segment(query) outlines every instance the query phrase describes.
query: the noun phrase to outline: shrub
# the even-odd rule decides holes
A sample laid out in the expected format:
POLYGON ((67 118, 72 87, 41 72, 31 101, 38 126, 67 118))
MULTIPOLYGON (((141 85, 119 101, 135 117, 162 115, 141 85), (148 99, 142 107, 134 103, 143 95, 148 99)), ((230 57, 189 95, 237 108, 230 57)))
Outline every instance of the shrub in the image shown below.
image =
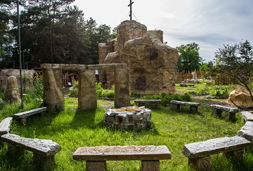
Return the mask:
POLYGON ((215 88, 210 90, 210 95, 213 96, 219 97, 222 98, 227 98, 228 96, 228 89, 227 88, 219 87, 215 87, 215 88))

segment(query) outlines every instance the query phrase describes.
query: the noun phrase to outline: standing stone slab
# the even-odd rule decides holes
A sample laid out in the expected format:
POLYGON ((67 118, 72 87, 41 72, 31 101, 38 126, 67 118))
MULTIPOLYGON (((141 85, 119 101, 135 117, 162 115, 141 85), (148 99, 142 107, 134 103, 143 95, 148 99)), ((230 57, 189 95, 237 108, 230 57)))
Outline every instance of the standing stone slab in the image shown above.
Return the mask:
POLYGON ((86 161, 86 170, 89 171, 106 171, 106 161, 86 161))
POLYGON ((9 132, 11 127, 11 123, 13 118, 12 117, 8 117, 8 118, 3 119, 0 124, 0 136, 4 134, 10 133, 9 132))
POLYGON ((232 137, 230 137, 218 138, 200 142, 193 143, 185 145, 182 152, 186 157, 191 158, 205 157, 210 155, 212 154, 216 154, 222 152, 234 151, 245 148, 246 147, 251 146, 251 142, 242 137, 236 136, 232 137))
POLYGON ((141 162, 141 171, 160 171, 160 161, 158 160, 150 161, 144 160, 142 161, 141 162))
POLYGON ((238 135, 243 137, 247 139, 248 139, 248 140, 253 142, 253 122, 249 121, 246 122, 246 123, 241 129, 238 133, 238 135))
POLYGON ((21 102, 19 90, 17 78, 14 76, 9 76, 7 79, 7 83, 4 93, 4 100, 9 103, 19 103, 21 102))
POLYGON ((79 74, 79 80, 78 99, 78 108, 84 110, 89 110, 96 109, 97 107, 96 87, 96 82, 95 71, 93 70, 87 70, 83 71, 80 71, 79 74))
POLYGON ((114 103, 116 108, 125 107, 130 106, 130 97, 129 80, 128 69, 126 68, 115 68, 115 99, 114 103))
POLYGON ((206 156, 208 157, 193 158, 189 158, 188 164, 190 168, 193 168, 198 171, 210 171, 211 169, 211 160, 210 156, 206 156))
POLYGON ((43 72, 44 93, 44 102, 45 106, 47 106, 49 111, 56 112, 54 111, 59 111, 63 110, 64 106, 64 97, 62 87, 63 89, 62 80, 62 71, 59 69, 44 69, 43 72))

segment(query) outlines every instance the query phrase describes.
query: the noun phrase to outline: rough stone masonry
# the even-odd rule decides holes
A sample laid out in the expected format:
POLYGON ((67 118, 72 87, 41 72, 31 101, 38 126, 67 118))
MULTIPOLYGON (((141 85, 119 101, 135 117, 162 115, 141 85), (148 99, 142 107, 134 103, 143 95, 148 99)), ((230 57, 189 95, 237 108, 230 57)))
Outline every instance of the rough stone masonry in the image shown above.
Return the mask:
MULTIPOLYGON (((146 26, 135 21, 123 21, 118 27, 117 32, 118 34, 118 38, 106 43, 99 43, 99 60, 100 64, 119 63, 126 63, 129 69, 129 77, 130 91, 142 94, 175 93, 175 82, 176 66, 178 59, 178 54, 177 50, 166 45, 163 41, 163 32, 160 30, 147 31, 147 27, 146 26)), ((104 87, 110 88, 114 83, 114 73, 111 69, 103 71, 100 75, 100 81, 103 83, 104 87)))

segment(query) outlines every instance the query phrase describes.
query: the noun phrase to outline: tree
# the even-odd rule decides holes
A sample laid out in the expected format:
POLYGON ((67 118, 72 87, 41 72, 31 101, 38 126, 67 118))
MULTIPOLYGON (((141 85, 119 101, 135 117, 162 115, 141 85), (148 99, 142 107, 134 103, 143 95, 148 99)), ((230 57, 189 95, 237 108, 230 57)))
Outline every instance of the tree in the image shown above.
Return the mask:
POLYGON ((215 67, 212 61, 210 61, 206 63, 202 63, 200 67, 200 71, 203 71, 204 73, 204 77, 207 78, 211 77, 215 75, 215 67))
POLYGON ((199 48, 198 44, 194 43, 190 43, 192 44, 181 45, 180 47, 177 47, 177 49, 179 53, 179 59, 177 65, 177 69, 179 72, 183 72, 187 73, 189 72, 198 71, 200 67, 202 59, 199 55, 199 48))
POLYGON ((215 55, 217 63, 217 66, 222 73, 232 77, 238 84, 246 88, 251 96, 252 101, 253 101, 253 97, 252 92, 250 88, 250 84, 252 80, 253 68, 253 48, 247 39, 245 42, 242 42, 238 44, 232 45, 224 45, 224 47, 219 49, 218 50, 215 55))

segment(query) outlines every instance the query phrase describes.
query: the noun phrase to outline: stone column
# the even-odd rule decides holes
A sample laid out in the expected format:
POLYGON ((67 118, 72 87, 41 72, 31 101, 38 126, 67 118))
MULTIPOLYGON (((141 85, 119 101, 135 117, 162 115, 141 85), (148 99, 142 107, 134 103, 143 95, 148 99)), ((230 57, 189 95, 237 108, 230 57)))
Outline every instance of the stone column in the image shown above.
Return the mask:
POLYGON ((63 89, 62 80, 62 71, 59 69, 45 69, 43 72, 44 93, 44 103, 48 110, 52 112, 56 112, 60 111, 64 109, 64 97, 62 87, 63 89))
POLYGON ((79 74, 79 80, 78 99, 78 109, 87 110, 97 109, 97 105, 96 88, 96 82, 95 71, 93 70, 86 70, 84 71, 80 71, 79 74))
POLYGON ((126 107, 130 105, 130 98, 129 93, 130 95, 129 84, 129 73, 127 68, 115 68, 115 96, 114 103, 115 107, 119 108, 122 107, 126 107))

